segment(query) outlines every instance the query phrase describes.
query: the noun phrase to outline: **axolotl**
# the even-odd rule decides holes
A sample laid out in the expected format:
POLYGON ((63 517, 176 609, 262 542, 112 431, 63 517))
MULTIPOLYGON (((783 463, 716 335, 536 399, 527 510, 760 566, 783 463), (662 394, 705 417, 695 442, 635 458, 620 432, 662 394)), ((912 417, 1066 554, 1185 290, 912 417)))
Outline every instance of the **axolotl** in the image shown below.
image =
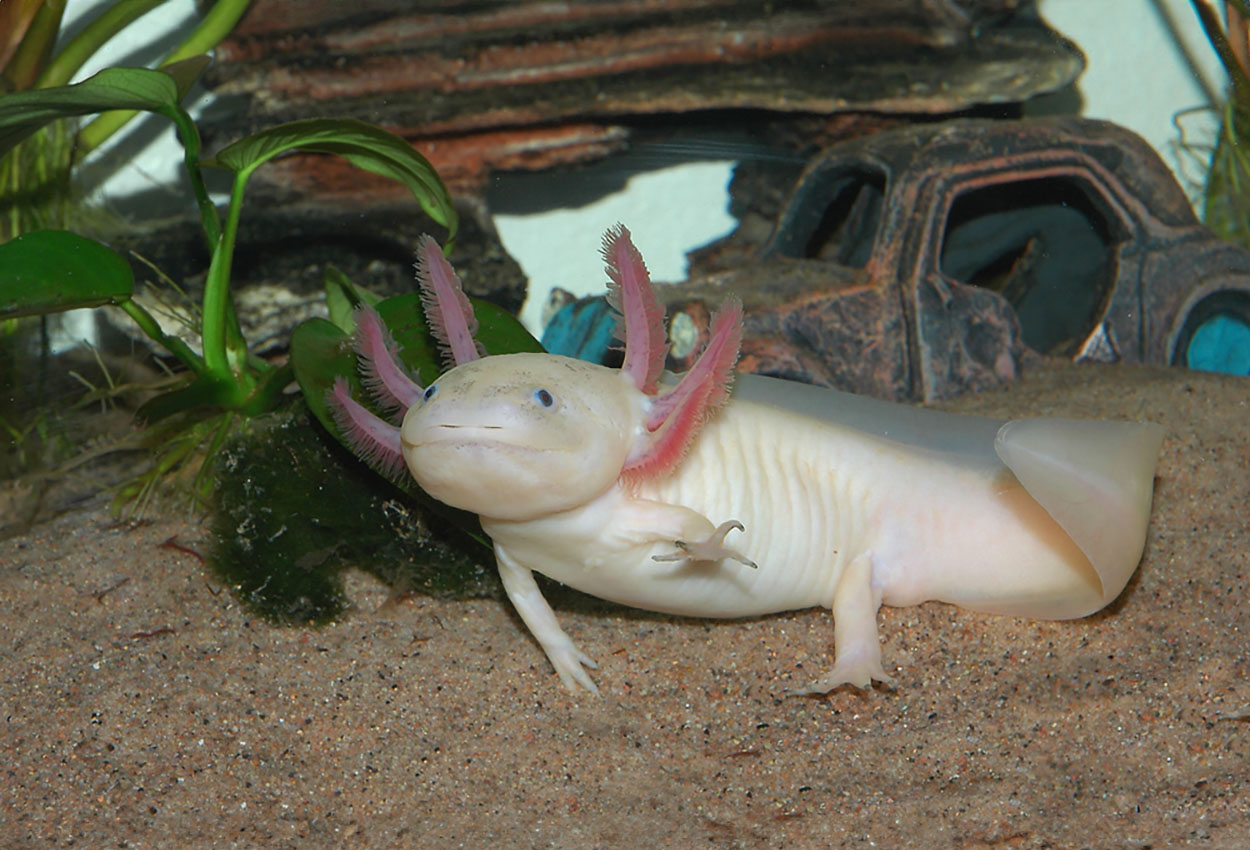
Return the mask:
POLYGON ((352 398, 345 380, 338 380, 329 399, 338 423, 358 452, 389 475, 408 471, 426 494, 477 515, 492 544, 506 593, 566 687, 598 691, 588 671, 597 665, 562 629, 534 579, 534 571, 603 599, 675 615, 738 618, 816 606, 832 608, 835 664, 797 693, 825 693, 839 686, 888 682, 876 626, 877 609, 938 600, 982 612, 1057 619, 1082 617, 1108 604, 1124 587, 1142 556, 1163 429, 1153 424, 1042 418, 1003 421, 944 413, 756 376, 738 376, 730 389, 741 331, 741 305, 731 300, 714 316, 708 346, 680 380, 665 373, 665 323, 644 263, 623 226, 605 236, 603 251, 625 359, 619 369, 537 352, 485 356, 473 336, 477 324, 459 281, 433 238, 422 238, 416 270, 428 322, 442 352, 455 366, 423 388, 398 365, 393 340, 373 310, 359 312, 356 348, 364 382, 381 407, 405 410, 400 427, 378 418, 352 398))

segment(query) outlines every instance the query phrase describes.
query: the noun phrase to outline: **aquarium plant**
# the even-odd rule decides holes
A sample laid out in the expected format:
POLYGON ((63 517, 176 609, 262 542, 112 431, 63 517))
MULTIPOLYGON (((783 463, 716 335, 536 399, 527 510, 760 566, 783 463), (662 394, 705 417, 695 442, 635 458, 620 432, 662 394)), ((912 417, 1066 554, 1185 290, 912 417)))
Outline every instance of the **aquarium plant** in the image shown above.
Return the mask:
MULTIPOLYGON (((183 367, 171 384, 142 407, 139 416, 155 428, 160 451, 152 473, 122 495, 128 498, 147 494, 153 481, 185 465, 205 443, 211 453, 238 420, 273 408, 293 376, 290 364, 265 361, 250 352, 236 316, 230 286, 230 272, 247 181, 257 168, 276 157, 295 150, 338 155, 363 169, 395 179, 406 185, 429 217, 454 237, 459 222, 452 201, 432 165, 401 138, 360 121, 311 119, 283 124, 248 136, 202 160, 198 130, 180 101, 208 60, 200 56, 161 69, 109 68, 78 84, 0 96, 0 155, 49 123, 64 118, 119 110, 145 110, 171 120, 185 149, 184 167, 211 258, 199 312, 199 346, 192 346, 168 332, 133 298, 135 282, 130 263, 104 244, 68 230, 48 229, 25 233, 0 246, 0 319, 110 304, 126 312, 148 338, 183 367), (222 169, 231 176, 232 190, 223 212, 210 199, 204 180, 204 168, 222 169)), ((208 477, 198 476, 193 491, 204 492, 208 477)))
MULTIPOLYGON (((0 398, 0 434, 9 444, 0 443, 0 478, 55 466, 68 459, 90 431, 72 411, 94 399, 108 405, 114 379, 102 362, 94 385, 72 368, 53 366, 48 339, 56 324, 11 318, 0 319, 0 386, 7 390, 0 398), (92 388, 74 402, 67 395, 70 377, 92 388)), ((128 110, 104 112, 82 126, 75 118, 47 121, 15 143, 7 142, 0 156, 0 245, 26 232, 48 228, 98 232, 109 224, 109 216, 101 206, 82 201, 92 188, 79 180, 76 166, 138 114, 128 110)), ((75 23, 76 33, 70 35, 63 24, 68 0, 3 0, 0 4, 0 95, 35 92, 64 86, 108 43, 123 32, 135 52, 155 53, 156 41, 134 36, 139 19, 168 0, 117 0, 95 4, 89 14, 75 23)), ((251 0, 217 0, 202 4, 203 13, 182 40, 158 61, 168 65, 205 52, 221 42, 248 8, 251 0)))
MULTIPOLYGON (((68 226, 77 209, 71 176, 74 165, 127 124, 137 113, 132 109, 102 113, 80 128, 66 121, 50 121, 0 155, 0 243, 36 228, 68 226)), ((0 94, 40 91, 66 85, 103 46, 166 0, 118 0, 101 8, 78 33, 58 47, 67 0, 5 0, 0 3, 0 94)), ((232 30, 249 5, 251 0, 219 0, 211 4, 188 36, 161 60, 164 66, 210 51, 232 30)))

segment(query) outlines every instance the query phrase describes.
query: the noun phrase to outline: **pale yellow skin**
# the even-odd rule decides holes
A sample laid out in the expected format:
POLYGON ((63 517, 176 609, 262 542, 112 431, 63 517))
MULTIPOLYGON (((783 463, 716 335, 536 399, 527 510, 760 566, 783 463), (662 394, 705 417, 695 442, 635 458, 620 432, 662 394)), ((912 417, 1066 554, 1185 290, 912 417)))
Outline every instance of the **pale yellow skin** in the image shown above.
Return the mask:
MULTIPOLYGON (((402 424, 402 454, 421 488, 449 505, 476 512, 492 540, 506 592, 567 687, 597 690, 586 669, 596 665, 564 633, 533 579, 534 570, 593 595, 636 607, 690 616, 739 617, 816 606, 833 610, 836 664, 801 692, 824 692, 845 683, 866 687, 874 680, 886 680, 875 623, 878 607, 941 600, 984 611, 1053 618, 1080 617, 1105 605, 1123 588, 1141 556, 1161 430, 1149 425, 1036 419, 1000 424, 940 415, 920 430, 969 431, 978 450, 937 448, 880 436, 891 427, 856 428, 736 396, 703 425, 682 461, 668 474, 636 481, 620 475, 626 460, 647 449, 643 421, 650 400, 620 371, 553 355, 519 354, 481 358, 443 374, 429 398, 410 407, 402 424), (731 520, 744 528, 723 534, 731 520)), ((874 421, 914 409, 865 401, 874 421)), ((855 405, 854 397, 830 392, 829 406, 855 405)))

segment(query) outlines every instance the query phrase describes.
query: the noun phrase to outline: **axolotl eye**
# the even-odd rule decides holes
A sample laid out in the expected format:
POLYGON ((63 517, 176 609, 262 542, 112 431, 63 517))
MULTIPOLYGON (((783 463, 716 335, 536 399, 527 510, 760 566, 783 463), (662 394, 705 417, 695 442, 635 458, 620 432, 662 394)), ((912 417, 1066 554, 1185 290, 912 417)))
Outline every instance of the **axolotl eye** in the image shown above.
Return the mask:
POLYGON ((555 404, 555 399, 551 392, 542 388, 534 390, 534 398, 543 408, 552 408, 555 404))
POLYGON ((437 384, 432 384, 423 391, 421 398, 422 402, 427 402, 437 393, 437 384))

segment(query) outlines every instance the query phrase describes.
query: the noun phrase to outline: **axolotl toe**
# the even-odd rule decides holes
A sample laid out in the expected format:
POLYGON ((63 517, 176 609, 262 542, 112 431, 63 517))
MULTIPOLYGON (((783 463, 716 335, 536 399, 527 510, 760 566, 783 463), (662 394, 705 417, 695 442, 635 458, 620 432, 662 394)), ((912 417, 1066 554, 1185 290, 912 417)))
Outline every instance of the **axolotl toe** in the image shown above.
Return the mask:
POLYGON ((392 342, 375 313, 360 314, 357 346, 367 383, 384 403, 406 409, 401 428, 379 421, 353 400, 340 382, 332 398, 345 433, 382 469, 406 468, 423 490, 448 505, 477 513, 492 542, 506 593, 567 687, 598 691, 587 670, 596 666, 565 634, 534 580, 534 571, 599 597, 646 609, 690 616, 743 617, 821 605, 833 609, 835 664, 800 692, 821 693, 847 683, 862 687, 887 679, 875 623, 878 607, 939 600, 986 612, 1045 618, 1080 618, 1106 605, 1121 592, 1142 556, 1162 429, 1152 424, 1056 419, 995 420, 949 414, 754 376, 739 376, 729 390, 741 327, 741 308, 732 301, 714 317, 710 344, 690 371, 675 381, 664 375, 664 321, 641 259, 622 226, 604 238, 611 302, 620 314, 626 356, 620 370, 547 354, 481 355, 472 339, 473 313, 433 239, 423 240, 418 275, 434 334, 455 365, 426 388, 416 385, 395 362, 392 342))

